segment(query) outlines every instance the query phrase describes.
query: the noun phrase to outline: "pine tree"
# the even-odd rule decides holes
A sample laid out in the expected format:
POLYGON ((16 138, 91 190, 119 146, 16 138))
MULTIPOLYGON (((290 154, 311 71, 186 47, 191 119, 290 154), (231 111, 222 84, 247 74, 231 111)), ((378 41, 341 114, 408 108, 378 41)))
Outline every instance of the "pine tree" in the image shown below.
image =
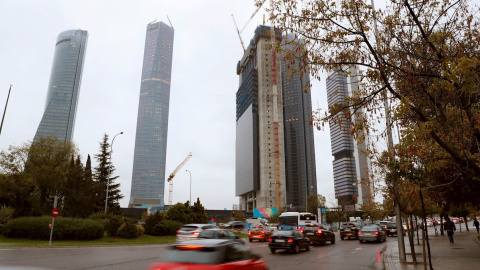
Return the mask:
POLYGON ((104 210, 105 206, 106 188, 108 183, 108 212, 111 213, 119 214, 121 210, 120 209, 119 200, 124 197, 120 192, 119 188, 121 184, 113 182, 120 176, 113 176, 115 168, 111 162, 111 152, 110 145, 108 142, 108 135, 104 133, 104 137, 102 142, 100 142, 100 153, 95 155, 95 157, 98 163, 97 167, 94 168, 93 176, 97 186, 96 190, 97 198, 99 198, 96 203, 95 208, 95 212, 100 212, 104 210))

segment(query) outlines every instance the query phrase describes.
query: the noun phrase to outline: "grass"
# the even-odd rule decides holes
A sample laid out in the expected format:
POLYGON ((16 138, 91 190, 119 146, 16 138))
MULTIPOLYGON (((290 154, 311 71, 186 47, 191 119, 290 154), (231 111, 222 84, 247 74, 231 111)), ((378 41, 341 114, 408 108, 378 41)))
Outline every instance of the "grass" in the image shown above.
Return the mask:
MULTIPOLYGON (((159 236, 143 235, 134 239, 126 239, 118 237, 105 236, 101 238, 96 240, 80 241, 73 241, 61 240, 55 241, 55 239, 52 239, 52 246, 91 246, 114 245, 137 245, 160 244, 165 244, 174 243, 176 239, 176 236, 159 236)), ((49 246, 49 241, 47 240, 17 239, 19 238, 7 238, 0 235, 0 247, 17 246, 49 246)))

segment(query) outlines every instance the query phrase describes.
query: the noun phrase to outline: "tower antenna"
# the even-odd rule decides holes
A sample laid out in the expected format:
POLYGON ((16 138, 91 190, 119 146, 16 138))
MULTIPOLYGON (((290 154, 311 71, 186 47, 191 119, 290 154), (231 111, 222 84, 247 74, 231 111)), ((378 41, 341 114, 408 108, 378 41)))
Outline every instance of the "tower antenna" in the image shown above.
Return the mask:
POLYGON ((173 26, 167 14, 167 18, 172 28, 173 28, 173 26))

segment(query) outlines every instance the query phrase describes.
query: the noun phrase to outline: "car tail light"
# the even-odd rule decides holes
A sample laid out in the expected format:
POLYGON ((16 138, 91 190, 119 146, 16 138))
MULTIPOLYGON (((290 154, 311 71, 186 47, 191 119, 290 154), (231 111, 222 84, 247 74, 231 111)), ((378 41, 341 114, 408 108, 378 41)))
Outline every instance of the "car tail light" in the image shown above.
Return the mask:
POLYGON ((292 243, 293 241, 292 237, 291 239, 290 237, 288 240, 289 243, 292 243))
POLYGON ((267 240, 270 242, 272 242, 272 239, 270 238, 267 240))
POLYGON ((177 234, 181 233, 181 231, 176 231, 177 234))
POLYGON ((205 246, 193 245, 180 245, 176 246, 177 249, 186 250, 200 250, 205 248, 205 246))
POLYGON ((378 235, 378 232, 373 232, 374 235, 378 235))
POLYGON ((358 234, 359 235, 363 234, 363 233, 359 231, 358 234))
POLYGON ((197 231, 193 231, 191 232, 189 233, 191 234, 198 235, 201 233, 197 231))
POLYGON ((321 234, 322 232, 321 228, 320 230, 319 228, 317 231, 318 234, 321 234))

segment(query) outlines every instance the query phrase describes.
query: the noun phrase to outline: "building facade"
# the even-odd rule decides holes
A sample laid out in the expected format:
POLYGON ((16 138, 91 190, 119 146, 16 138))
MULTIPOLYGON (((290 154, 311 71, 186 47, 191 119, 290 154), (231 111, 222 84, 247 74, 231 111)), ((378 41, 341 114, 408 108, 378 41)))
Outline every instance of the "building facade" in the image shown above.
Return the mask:
POLYGON ((86 50, 88 36, 88 32, 84 30, 68 30, 59 34, 56 41, 54 56, 48 89, 44 112, 33 141, 35 141, 42 137, 52 136, 57 138, 62 141, 72 141, 74 131, 76 114, 86 50))
MULTIPOLYGON (((333 168, 335 195, 338 201, 338 205, 347 207, 351 210, 358 209, 359 205, 373 201, 371 189, 372 187, 369 175, 369 161, 366 154, 366 145, 365 141, 360 142, 355 140, 351 134, 351 127, 344 114, 341 111, 336 117, 341 120, 341 125, 330 121, 330 131, 332 155, 334 156, 333 164, 333 168)), ((359 84, 357 72, 354 68, 349 70, 349 74, 340 71, 330 73, 326 81, 328 100, 329 107, 336 103, 341 105, 346 98, 350 96, 353 91, 358 91, 359 84)), ((362 116, 362 112, 357 112, 353 117, 353 121, 357 121, 362 116)))
POLYGON ((129 203, 129 207, 164 206, 165 173, 166 159, 170 90, 174 34, 174 29, 162 22, 154 22, 147 25, 143 64, 138 112, 132 177, 131 196, 129 203))
POLYGON ((282 79, 283 101, 284 126, 285 146, 286 188, 286 204, 293 210, 301 211, 306 210, 307 195, 317 194, 317 185, 313 125, 311 124, 312 112, 309 71, 301 66, 303 62, 299 60, 301 56, 302 51, 296 50, 302 40, 296 40, 294 34, 284 36, 284 52, 292 55, 291 61, 282 61, 282 79), (302 74, 298 71, 302 70, 307 71, 302 74), (297 73, 292 71, 297 69, 297 73))
POLYGON ((254 208, 276 208, 286 206, 285 164, 283 114, 281 75, 281 55, 271 49, 272 40, 281 41, 281 32, 276 30, 273 38, 273 28, 265 26, 258 26, 252 39, 244 55, 237 65, 237 73, 239 77, 239 86, 236 96, 236 155, 235 176, 236 188, 235 193, 239 198, 240 202, 239 209, 252 213, 254 208))

